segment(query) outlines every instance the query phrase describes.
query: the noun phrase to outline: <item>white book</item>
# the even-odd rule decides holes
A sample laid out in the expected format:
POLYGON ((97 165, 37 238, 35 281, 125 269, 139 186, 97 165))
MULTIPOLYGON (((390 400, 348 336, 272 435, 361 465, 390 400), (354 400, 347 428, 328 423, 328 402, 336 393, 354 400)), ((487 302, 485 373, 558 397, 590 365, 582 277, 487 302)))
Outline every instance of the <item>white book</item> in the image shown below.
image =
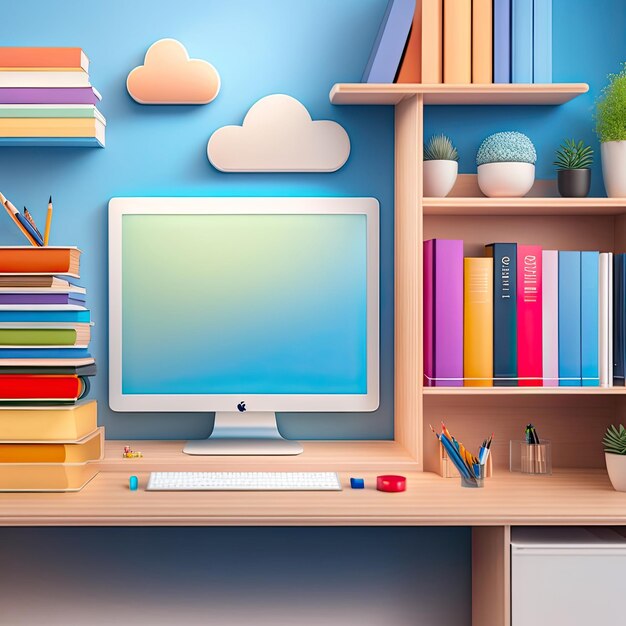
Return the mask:
POLYGON ((37 87, 52 88, 90 87, 89 76, 86 72, 78 71, 0 71, 0 87, 17 88, 35 88, 37 87))
POLYGON ((542 340, 543 362, 543 387, 554 387, 559 385, 559 367, 558 356, 559 352, 558 339, 558 250, 542 250, 542 340))
POLYGON ((599 306, 598 342, 599 350, 599 367, 600 387, 609 387, 609 286, 609 257, 608 253, 600 253, 599 258, 599 279, 598 284, 599 296, 598 300, 599 306))

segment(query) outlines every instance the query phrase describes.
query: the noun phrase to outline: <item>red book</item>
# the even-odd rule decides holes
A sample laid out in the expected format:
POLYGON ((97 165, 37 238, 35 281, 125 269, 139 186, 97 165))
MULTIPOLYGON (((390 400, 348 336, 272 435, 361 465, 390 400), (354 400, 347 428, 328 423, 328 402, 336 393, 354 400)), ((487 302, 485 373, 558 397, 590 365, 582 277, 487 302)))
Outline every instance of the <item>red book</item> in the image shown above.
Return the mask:
POLYGON ((518 245, 517 250, 517 311, 518 319, 517 328, 518 368, 519 386, 542 386, 542 247, 532 245, 518 245))
POLYGON ((77 400, 83 392, 84 383, 78 376, 44 375, 0 375, 0 400, 23 400, 27 399, 38 400, 77 400))

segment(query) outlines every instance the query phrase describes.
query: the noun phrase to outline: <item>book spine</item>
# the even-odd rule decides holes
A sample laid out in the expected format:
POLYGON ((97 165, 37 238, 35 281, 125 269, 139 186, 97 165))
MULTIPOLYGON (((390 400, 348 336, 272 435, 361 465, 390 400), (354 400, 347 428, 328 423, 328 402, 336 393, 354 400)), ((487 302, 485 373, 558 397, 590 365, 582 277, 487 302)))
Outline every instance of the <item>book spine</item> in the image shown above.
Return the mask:
POLYGON ((0 311, 0 322, 55 322, 78 323, 90 323, 90 313, 88 310, 82 311, 45 311, 23 310, 9 311, 0 311))
POLYGON ((494 0, 493 9, 494 32, 493 37, 493 61, 494 83, 511 83, 511 0, 494 0))
POLYGON ((423 348, 424 386, 435 386, 434 355, 433 342, 434 336, 434 240, 429 240, 424 242, 423 247, 423 348))
POLYGON ((608 386, 613 387, 613 368, 614 364, 613 355, 613 335, 614 331, 613 326, 614 304, 613 275, 614 268, 613 253, 608 253, 608 337, 608 386))
POLYGON ((518 245, 517 272, 517 284, 518 292, 517 305, 518 309, 517 332, 519 386, 542 386, 542 251, 540 246, 526 245, 518 245))
POLYGON ((75 329, 36 329, 14 328, 0 328, 0 346, 40 346, 44 345, 65 346, 72 346, 76 343, 77 333, 75 329))
POLYGON ((609 373, 610 369, 609 352, 609 259, 609 253, 600 253, 599 258, 598 308, 599 314, 598 335, 599 357, 599 383, 601 387, 609 387, 609 373))
POLYGON ((463 386, 464 367, 463 362, 463 338, 464 334, 463 317, 463 240, 442 240, 436 239, 434 243, 434 346, 434 370, 437 381, 435 386, 463 386))
POLYGON ((495 243, 485 247, 487 254, 493 258, 494 271, 493 290, 493 356, 494 386, 517 386, 517 273, 516 269, 517 261, 517 243, 495 243))
POLYGON ((77 399, 83 386, 77 376, 36 376, 0 375, 0 399, 68 399, 73 400, 77 399))
POLYGON ((422 0, 417 0, 412 24, 396 81, 398 83, 421 83, 422 53, 422 0))
POLYGON ((39 358, 43 359, 48 358, 55 358, 59 359, 64 358, 72 359, 83 358, 90 358, 91 356, 87 348, 79 348, 70 347, 66 348, 0 348, 0 359, 28 359, 39 358))
POLYGON ((580 251, 559 251, 559 258, 559 386, 580 386, 581 381, 581 259, 580 251))
POLYGON ((533 83, 552 83, 552 0, 534 0, 533 35, 533 83))
POLYGON ((581 386, 599 386, 599 348, 598 344, 599 310, 598 296, 599 268, 599 252, 589 251, 582 251, 581 257, 581 386))
POLYGON ((471 84, 472 58, 472 45, 471 41, 472 27, 472 0, 444 0, 443 5, 444 9, 443 26, 444 30, 443 41, 443 82, 451 84, 471 84))
POLYGON ((617 253, 614 257, 614 270, 613 325, 613 380, 615 385, 624 386, 625 380, 625 362, 626 342, 624 300, 626 293, 624 288, 626 255, 617 253))
POLYGON ((512 0, 512 83, 533 83, 533 0, 512 0))
POLYGON ((59 68, 64 68, 83 69, 87 72, 87 59, 80 48, 46 47, 4 47, 0 49, 0 68, 46 68, 50 67, 59 68))
POLYGON ((492 386, 493 370, 493 258, 464 258, 464 275, 465 279, 464 294, 464 321, 465 325, 464 340, 464 386, 492 386))
POLYGON ((555 387, 559 385, 559 374, 558 315, 558 290, 559 286, 558 271, 558 250, 543 250, 542 255, 542 331, 543 387, 555 387))
POLYGON ((473 0, 472 5, 472 83, 485 84, 493 83, 493 13, 492 0, 473 0))
POLYGON ((442 83, 443 79, 443 0, 422 0, 422 82, 425 84, 437 84, 442 83))

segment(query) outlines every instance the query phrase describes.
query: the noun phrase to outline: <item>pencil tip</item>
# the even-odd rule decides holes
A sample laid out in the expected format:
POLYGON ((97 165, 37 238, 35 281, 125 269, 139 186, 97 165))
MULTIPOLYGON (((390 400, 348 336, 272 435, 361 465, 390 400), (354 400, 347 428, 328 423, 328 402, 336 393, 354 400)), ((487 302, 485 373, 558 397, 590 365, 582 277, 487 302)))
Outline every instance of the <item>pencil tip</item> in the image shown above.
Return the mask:
POLYGON ((52 202, 52 197, 50 194, 49 200, 49 204, 53 203, 52 202))

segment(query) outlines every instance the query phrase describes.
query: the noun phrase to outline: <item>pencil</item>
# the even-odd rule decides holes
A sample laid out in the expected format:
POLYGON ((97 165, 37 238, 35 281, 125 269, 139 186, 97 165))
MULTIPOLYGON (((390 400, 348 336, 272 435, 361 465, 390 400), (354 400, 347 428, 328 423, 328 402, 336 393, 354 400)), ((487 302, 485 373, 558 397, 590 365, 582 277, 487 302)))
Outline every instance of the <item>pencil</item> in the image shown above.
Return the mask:
POLYGON ((30 234, 26 228, 20 221, 18 217, 19 213, 12 203, 0 192, 0 202, 4 207, 7 212, 16 225, 22 233, 33 246, 38 247, 39 245, 35 238, 30 234))
POLYGON ((50 231, 52 218, 53 208, 52 202, 52 198, 50 195, 49 200, 44 235, 44 246, 48 246, 50 231))

